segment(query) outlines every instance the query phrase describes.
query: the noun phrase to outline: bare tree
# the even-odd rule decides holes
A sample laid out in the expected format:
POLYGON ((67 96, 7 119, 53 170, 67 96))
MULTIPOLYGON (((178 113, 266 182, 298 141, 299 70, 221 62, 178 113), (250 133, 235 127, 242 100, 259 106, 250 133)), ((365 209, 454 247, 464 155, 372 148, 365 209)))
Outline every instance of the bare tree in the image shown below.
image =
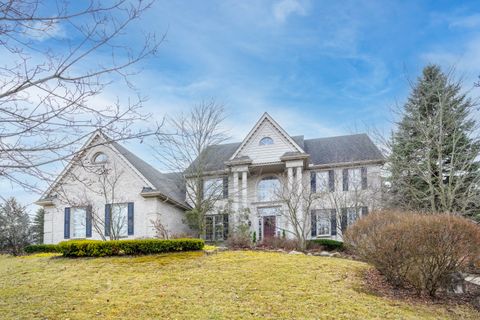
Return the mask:
POLYGON ((74 185, 81 186, 82 191, 78 194, 72 193, 68 185, 59 185, 56 190, 57 198, 69 204, 71 207, 84 209, 87 216, 84 223, 89 219, 93 230, 104 240, 117 240, 124 236, 128 227, 128 219, 126 214, 121 214, 121 210, 127 210, 127 205, 126 200, 117 191, 121 183, 124 172, 115 161, 112 161, 101 165, 95 164, 79 159, 77 163, 77 170, 71 170, 68 175, 74 185))
POLYGON ((316 201, 320 195, 312 191, 310 187, 310 183, 305 181, 305 179, 294 179, 293 176, 290 180, 286 174, 280 177, 279 187, 274 190, 274 195, 275 199, 283 204, 283 207, 279 207, 277 214, 285 219, 287 223, 283 230, 287 233, 293 234, 293 235, 298 242, 299 250, 305 250, 307 245, 307 241, 310 235, 311 223, 310 213, 313 208, 316 201))
POLYGON ((186 221, 192 230, 196 232, 198 236, 203 236, 205 227, 205 215, 213 210, 218 202, 225 197, 223 179, 226 173, 212 170, 212 166, 218 155, 216 146, 226 141, 228 137, 224 128, 225 112, 223 106, 212 100, 202 102, 194 106, 187 114, 183 113, 166 121, 172 131, 171 135, 159 137, 158 141, 161 147, 153 146, 157 159, 170 171, 180 174, 186 183, 186 200, 193 207, 187 214, 186 221))
POLYGON ((103 1, 95 0, 74 3, 66 0, 47 1, 41 0, 12 0, 0 2, 0 49, 4 58, 0 71, 0 178, 30 189, 39 190, 35 180, 51 178, 51 164, 72 158, 78 151, 79 143, 99 128, 114 140, 140 138, 159 133, 160 124, 153 128, 137 129, 133 127, 136 122, 151 119, 149 115, 140 111, 144 99, 128 79, 135 74, 134 66, 144 59, 155 54, 163 38, 157 39, 153 33, 144 33, 140 44, 133 45, 124 37, 130 25, 141 17, 151 6, 153 1, 133 0, 116 0, 107 4, 103 1), (110 105, 95 105, 94 98, 104 91, 113 81, 122 80, 136 95, 136 100, 130 100, 126 106, 121 105, 120 99, 110 105), (62 38, 62 31, 68 35, 62 38))

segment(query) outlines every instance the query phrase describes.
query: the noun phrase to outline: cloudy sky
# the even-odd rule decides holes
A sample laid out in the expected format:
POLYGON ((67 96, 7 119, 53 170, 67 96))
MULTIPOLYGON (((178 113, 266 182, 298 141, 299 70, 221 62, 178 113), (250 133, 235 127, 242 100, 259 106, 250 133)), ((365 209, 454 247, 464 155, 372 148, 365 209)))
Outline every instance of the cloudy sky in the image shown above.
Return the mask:
MULTIPOLYGON (((374 128, 387 133, 392 127, 392 110, 405 102, 410 86, 426 64, 435 62, 446 69, 455 68, 456 74, 464 79, 465 90, 472 90, 471 96, 480 96, 480 88, 472 88, 480 72, 480 6, 478 1, 327 1, 289 0, 239 1, 222 0, 218 1, 157 1, 153 7, 125 36, 134 46, 147 30, 166 36, 157 56, 141 63, 142 73, 133 78, 136 87, 149 98, 145 105, 146 110, 158 118, 184 110, 202 100, 213 99, 225 105, 229 115, 228 122, 233 140, 241 140, 264 111, 268 111, 291 135, 303 135, 307 138, 321 137, 367 131, 374 128)), ((100 104, 123 94, 115 84, 96 100, 100 104)), ((154 160, 147 148, 134 144, 126 145, 154 165, 154 160)), ((37 195, 26 195, 19 190, 6 190, 27 202, 35 200, 37 195)), ((60 25, 54 36, 68 38, 68 30, 63 30, 60 25)))

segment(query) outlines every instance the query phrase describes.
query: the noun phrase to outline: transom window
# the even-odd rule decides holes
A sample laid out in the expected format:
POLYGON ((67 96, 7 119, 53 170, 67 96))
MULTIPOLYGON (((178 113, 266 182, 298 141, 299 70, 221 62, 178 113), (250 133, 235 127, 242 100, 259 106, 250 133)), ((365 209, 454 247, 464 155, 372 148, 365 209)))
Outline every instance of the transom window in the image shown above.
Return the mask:
POLYGON ((107 155, 106 154, 102 152, 99 152, 95 154, 93 158, 93 163, 105 163, 108 159, 107 155))
POLYGON ((87 211, 85 207, 74 207, 70 209, 71 215, 71 227, 70 225, 72 238, 85 238, 86 236, 86 217, 87 211))
POLYGON ((259 145, 272 145, 274 143, 272 138, 270 137, 265 137, 260 140, 259 145))
POLYGON ((258 201, 272 201, 276 199, 276 191, 277 193, 280 187, 280 182, 278 178, 273 176, 269 176, 271 177, 266 177, 261 180, 258 184, 257 189, 257 195, 258 201))

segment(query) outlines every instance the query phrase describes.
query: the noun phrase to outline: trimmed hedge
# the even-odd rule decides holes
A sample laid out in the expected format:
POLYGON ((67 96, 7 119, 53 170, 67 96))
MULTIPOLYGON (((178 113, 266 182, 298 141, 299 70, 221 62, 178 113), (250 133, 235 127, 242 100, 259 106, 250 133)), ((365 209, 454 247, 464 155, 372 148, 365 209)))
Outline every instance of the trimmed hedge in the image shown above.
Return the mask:
POLYGON ((344 246, 343 242, 329 239, 316 239, 312 240, 308 240, 308 248, 312 248, 316 246, 320 246, 324 248, 324 249, 328 251, 332 251, 336 250, 338 251, 342 251, 344 250, 344 246))
POLYGON ((29 245, 24 248, 25 253, 31 254, 32 253, 53 253, 60 252, 58 245, 52 244, 37 244, 33 245, 29 245))
POLYGON ((204 241, 200 239, 174 239, 170 240, 154 239, 142 239, 140 240, 112 240, 108 241, 94 240, 72 240, 59 243, 60 252, 67 257, 98 257, 105 256, 128 255, 135 255, 152 254, 172 252, 201 250, 204 246, 204 241))

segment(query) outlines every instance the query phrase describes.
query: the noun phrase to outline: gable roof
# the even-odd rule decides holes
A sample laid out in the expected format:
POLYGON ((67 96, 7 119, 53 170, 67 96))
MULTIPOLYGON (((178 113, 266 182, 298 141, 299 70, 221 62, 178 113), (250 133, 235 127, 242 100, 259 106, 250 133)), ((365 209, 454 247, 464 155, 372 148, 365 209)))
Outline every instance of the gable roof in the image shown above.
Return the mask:
MULTIPOLYGON (((159 192, 168 200, 170 200, 184 207, 189 207, 185 200, 185 190, 182 173, 161 173, 143 160, 135 155, 116 141, 101 143, 109 146, 128 162, 138 174, 142 176, 146 182, 148 188, 155 188, 155 191, 159 192)), ((48 199, 49 194, 53 189, 61 180, 75 163, 75 159, 74 157, 62 171, 52 184, 37 202, 40 203, 48 199)), ((110 139, 100 131, 96 131, 85 143, 80 150, 83 150, 76 157, 79 157, 97 137, 101 137, 108 141, 110 139)))
POLYGON ((265 121, 269 121, 286 139, 297 151, 303 153, 304 151, 302 147, 293 139, 287 133, 267 112, 265 112, 250 131, 231 156, 228 160, 234 160, 242 149, 245 146, 262 124, 265 121))
MULTIPOLYGON (((341 164, 372 161, 384 161, 383 155, 371 140, 366 133, 358 134, 332 137, 312 139, 306 139, 302 136, 298 136, 290 137, 300 145, 305 153, 309 154, 309 158, 310 164, 316 166, 341 164)), ((233 143, 210 146, 205 151, 207 164, 205 170, 210 171, 224 170, 226 161, 230 159, 241 143, 233 143)))

